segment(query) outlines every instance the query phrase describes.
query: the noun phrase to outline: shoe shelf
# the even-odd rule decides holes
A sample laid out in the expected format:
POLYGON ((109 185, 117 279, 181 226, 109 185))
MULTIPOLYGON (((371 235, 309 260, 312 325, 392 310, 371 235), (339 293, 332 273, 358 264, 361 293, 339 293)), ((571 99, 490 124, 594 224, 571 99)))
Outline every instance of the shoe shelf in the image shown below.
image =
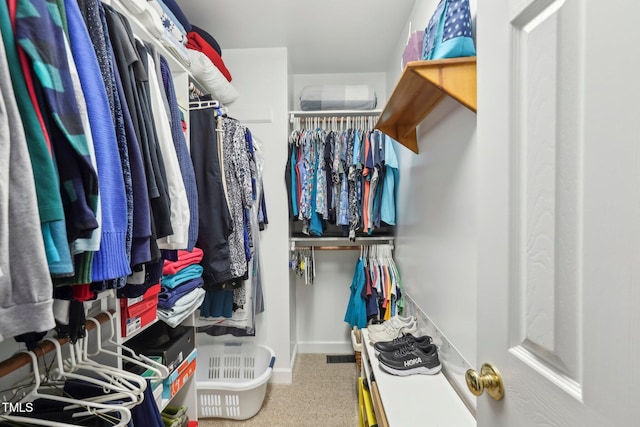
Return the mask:
POLYGON ((362 333, 363 348, 362 355, 362 373, 366 380, 370 390, 378 390, 372 393, 376 417, 380 426, 398 427, 415 425, 428 426, 476 427, 476 420, 460 398, 443 373, 432 375, 420 375, 396 376, 383 371, 380 367, 372 345, 369 339, 368 331, 363 328, 362 333))
POLYGON ((472 111, 477 112, 476 75, 476 57, 466 57, 437 60, 408 62, 403 72, 376 123, 377 128, 414 152, 418 153, 416 126, 447 96, 451 97, 472 111))

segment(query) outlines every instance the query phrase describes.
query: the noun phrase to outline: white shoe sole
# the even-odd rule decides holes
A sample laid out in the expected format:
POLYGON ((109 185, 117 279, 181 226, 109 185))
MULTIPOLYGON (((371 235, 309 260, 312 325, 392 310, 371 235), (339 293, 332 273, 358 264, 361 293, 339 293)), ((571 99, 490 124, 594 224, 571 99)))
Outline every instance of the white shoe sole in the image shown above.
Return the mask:
POLYGON ((392 368, 388 366, 383 363, 379 363, 380 368, 385 371, 391 374, 399 376, 406 376, 418 374, 427 375, 435 375, 441 371, 442 365, 440 364, 432 368, 428 368, 423 366, 418 367, 404 370, 400 370, 392 368))

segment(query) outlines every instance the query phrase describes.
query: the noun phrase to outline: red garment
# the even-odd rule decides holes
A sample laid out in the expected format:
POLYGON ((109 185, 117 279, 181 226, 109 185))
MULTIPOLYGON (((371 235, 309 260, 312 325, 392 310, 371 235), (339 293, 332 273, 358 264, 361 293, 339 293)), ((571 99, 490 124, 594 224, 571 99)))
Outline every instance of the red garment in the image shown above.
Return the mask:
POLYGON ((194 248, 192 252, 189 252, 185 250, 178 250, 178 261, 165 261, 163 267, 163 275, 170 275, 175 274, 182 269, 190 265, 197 264, 203 259, 203 250, 199 248, 194 248))
POLYGON ((76 285, 72 285, 73 297, 74 300, 82 302, 89 301, 95 299, 95 293, 90 290, 90 284, 80 284, 76 285))
POLYGON ((192 31, 187 33, 187 42, 186 47, 200 52, 206 55, 225 77, 231 83, 232 77, 229 71, 226 67, 221 57, 215 49, 201 37, 198 33, 192 31))

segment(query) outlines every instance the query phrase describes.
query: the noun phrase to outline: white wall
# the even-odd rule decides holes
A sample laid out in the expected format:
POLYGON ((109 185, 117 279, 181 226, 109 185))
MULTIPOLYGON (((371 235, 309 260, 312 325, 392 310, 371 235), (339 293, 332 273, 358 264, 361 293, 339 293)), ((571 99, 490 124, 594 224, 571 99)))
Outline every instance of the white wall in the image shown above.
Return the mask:
POLYGON ((239 99, 229 106, 229 115, 245 123, 251 131, 253 136, 262 142, 265 155, 264 185, 269 223, 265 230, 261 232, 262 263, 265 311, 256 318, 256 336, 250 340, 271 346, 276 354, 274 382, 291 382, 290 327, 288 257, 288 217, 286 191, 283 177, 287 154, 288 66, 287 50, 283 48, 263 48, 259 49, 231 49, 223 51, 224 60, 233 77, 232 83, 240 94, 239 99))
POLYGON ((342 250, 340 251, 315 251, 316 267, 317 274, 313 285, 305 285, 304 280, 296 277, 294 281, 296 288, 296 314, 298 353, 304 353, 353 354, 353 349, 350 337, 350 326, 343 320, 346 310, 350 295, 350 286, 359 252, 342 250))
MULTIPOLYGON (((447 97, 418 127, 419 155, 399 145, 400 175, 396 256, 401 272, 405 291, 447 339, 471 365, 476 365, 476 259, 477 255, 476 216, 477 197, 476 182, 477 169, 476 160, 476 115, 447 97)), ((391 91, 400 74, 399 62, 410 32, 425 28, 438 0, 418 0, 404 30, 400 33, 396 52, 389 62, 388 84, 391 91)), ((472 14, 475 15, 475 1, 471 0, 472 14)))

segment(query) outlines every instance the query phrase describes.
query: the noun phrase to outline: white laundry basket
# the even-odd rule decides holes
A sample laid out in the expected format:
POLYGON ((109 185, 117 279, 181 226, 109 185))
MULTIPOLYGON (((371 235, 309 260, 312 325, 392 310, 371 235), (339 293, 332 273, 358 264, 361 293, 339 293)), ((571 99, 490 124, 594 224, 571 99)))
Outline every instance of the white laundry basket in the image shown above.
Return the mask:
POLYGON ((274 352, 267 346, 248 343, 222 343, 220 344, 199 345, 196 369, 196 374, 198 402, 198 418, 226 418, 240 420, 251 418, 260 410, 265 396, 267 383, 271 376, 275 360, 274 352))

